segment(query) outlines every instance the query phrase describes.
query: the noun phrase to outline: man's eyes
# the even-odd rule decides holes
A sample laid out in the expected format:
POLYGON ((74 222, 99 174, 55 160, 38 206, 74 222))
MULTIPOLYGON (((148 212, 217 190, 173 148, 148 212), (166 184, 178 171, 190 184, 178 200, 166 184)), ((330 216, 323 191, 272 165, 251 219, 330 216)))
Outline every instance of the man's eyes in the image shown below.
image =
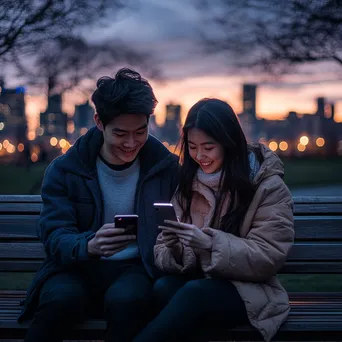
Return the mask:
MULTIPOLYGON (((128 133, 122 133, 114 132, 114 135, 118 137, 123 137, 128 133)), ((142 130, 144 131, 138 131, 134 134, 138 135, 142 135, 146 133, 146 130, 142 130)))

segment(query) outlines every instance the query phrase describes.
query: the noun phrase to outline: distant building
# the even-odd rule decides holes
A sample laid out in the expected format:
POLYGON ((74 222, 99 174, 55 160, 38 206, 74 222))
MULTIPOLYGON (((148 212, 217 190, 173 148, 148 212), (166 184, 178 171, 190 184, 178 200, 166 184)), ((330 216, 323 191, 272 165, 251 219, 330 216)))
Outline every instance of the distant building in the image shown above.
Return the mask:
POLYGON ((253 142, 257 141, 260 137, 260 131, 257 118, 256 99, 257 85, 253 84, 244 84, 242 90, 243 112, 239 116, 239 120, 246 136, 249 141, 253 142))
POLYGON ((48 105, 46 111, 40 114, 40 130, 43 136, 47 137, 66 138, 67 136, 67 114, 62 111, 62 94, 56 94, 48 97, 48 105))
POLYGON ((92 127, 94 126, 94 108, 89 104, 89 100, 83 104, 75 106, 75 112, 73 118, 74 125, 75 129, 73 135, 76 139, 83 134, 92 127))
POLYGON ((26 141, 27 123, 25 112, 25 87, 7 88, 5 87, 5 83, 3 79, 0 79, 0 137, 10 139, 8 140, 18 143, 26 141))
POLYGON ((253 84, 243 84, 243 113, 247 114, 255 119, 256 115, 256 97, 257 85, 253 84))
POLYGON ((158 139, 162 139, 161 132, 161 128, 157 125, 156 121, 156 117, 155 114, 151 116, 149 120, 149 133, 158 138, 158 139))
POLYGON ((166 141, 170 144, 172 145, 176 144, 179 140, 180 136, 181 120, 181 107, 180 105, 168 104, 166 107, 166 117, 164 126, 163 126, 161 131, 162 139, 166 141))

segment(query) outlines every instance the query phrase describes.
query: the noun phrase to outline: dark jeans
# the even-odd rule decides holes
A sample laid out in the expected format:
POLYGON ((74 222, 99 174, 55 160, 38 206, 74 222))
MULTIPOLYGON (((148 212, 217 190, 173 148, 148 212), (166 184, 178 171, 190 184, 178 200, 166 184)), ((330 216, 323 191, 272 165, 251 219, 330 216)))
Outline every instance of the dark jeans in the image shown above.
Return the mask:
POLYGON ((56 274, 47 280, 40 292, 39 304, 31 325, 25 338, 25 342, 61 341, 64 334, 74 325, 85 320, 90 315, 104 316, 107 321, 106 341, 131 341, 136 334, 144 327, 150 318, 146 313, 149 312, 152 289, 152 283, 141 262, 125 262, 98 260, 83 263, 78 268, 68 272, 56 274))
POLYGON ((203 279, 189 280, 183 276, 175 276, 170 275, 159 279, 156 282, 153 289, 155 301, 159 303, 160 307, 160 313, 135 337, 134 342, 185 341, 189 341, 198 332, 201 327, 219 327, 232 328, 247 323, 248 319, 244 303, 234 285, 229 281, 217 279, 203 279))

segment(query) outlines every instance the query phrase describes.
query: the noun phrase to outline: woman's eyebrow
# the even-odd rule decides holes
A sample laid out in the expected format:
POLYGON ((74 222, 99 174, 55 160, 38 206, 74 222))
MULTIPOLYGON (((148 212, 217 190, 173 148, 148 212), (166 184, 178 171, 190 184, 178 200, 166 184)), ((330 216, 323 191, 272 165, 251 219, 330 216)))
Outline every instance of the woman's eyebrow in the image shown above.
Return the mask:
MULTIPOLYGON (((212 141, 206 141, 208 142, 204 142, 199 145, 213 145, 216 143, 212 141)), ((195 143, 189 140, 188 139, 188 143, 195 144, 195 143)))

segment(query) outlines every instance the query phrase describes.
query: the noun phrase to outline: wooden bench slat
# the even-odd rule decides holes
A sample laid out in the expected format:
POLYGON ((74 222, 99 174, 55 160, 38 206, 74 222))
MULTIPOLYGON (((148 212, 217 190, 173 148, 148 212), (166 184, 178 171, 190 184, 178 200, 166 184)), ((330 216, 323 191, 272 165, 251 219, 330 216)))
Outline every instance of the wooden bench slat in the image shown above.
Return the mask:
MULTIPOLYGON (((295 217, 295 223, 296 239, 299 240, 342 240, 342 216, 321 216, 315 217, 304 215, 306 216, 299 216, 295 217)), ((39 216, 37 215, 24 215, 20 216, 14 215, 0 215, 0 226, 1 228, 0 239, 4 239, 17 238, 19 241, 22 236, 22 239, 26 239, 26 235, 36 237, 36 232, 39 216)))
POLYGON ((36 235, 32 234, 26 234, 28 235, 22 234, 0 233, 0 242, 3 241, 19 242, 28 241, 39 241, 39 239, 36 235))
MULTIPOLYGON (((341 196, 329 197, 308 196, 302 197, 294 196, 294 212, 300 214, 309 214, 318 215, 326 213, 338 213, 342 214, 342 203, 341 196)), ((2 208, 16 208, 16 204, 19 208, 23 208, 23 212, 27 212, 27 206, 32 206, 29 208, 37 208, 36 212, 39 213, 41 208, 42 203, 41 196, 37 195, 0 195, 0 212, 7 211, 2 208)))
POLYGON ((45 257, 45 253, 43 245, 39 242, 17 243, 3 243, 3 241, 0 245, 0 259, 28 259, 26 260, 35 259, 42 259, 45 257))
MULTIPOLYGON (((328 203, 316 204, 308 203, 306 204, 295 204, 294 209, 294 214, 303 215, 308 215, 308 214, 317 216, 327 214, 342 214, 342 203, 328 203)), ((36 202, 38 203, 29 203, 31 202, 23 203, 16 203, 0 203, 0 213, 28 213, 39 214, 42 208, 42 203, 36 202)))
MULTIPOLYGON (((311 262, 287 262, 283 268, 279 272, 280 274, 284 273, 285 274, 315 274, 319 273, 326 274, 342 274, 342 262, 311 262)), ((0 272, 36 272, 40 268, 42 264, 42 260, 34 260, 30 261, 24 260, 0 260, 0 272)))
POLYGON ((317 262, 309 261, 305 262, 301 261, 300 262, 296 261, 287 261, 278 273, 291 274, 342 274, 342 262, 332 262, 328 261, 322 262, 317 262))
POLYGON ((328 214, 341 214, 342 212, 342 203, 323 203, 321 204, 295 204, 294 209, 294 214, 297 215, 312 215, 316 216, 328 214))
POLYGON ((42 202, 41 196, 39 195, 0 195, 0 204, 3 203, 16 203, 27 202, 31 203, 35 202, 40 203, 42 202))
POLYGON ((36 235, 37 233, 36 229, 38 224, 39 216, 38 214, 30 215, 16 215, 0 214, 0 220, 1 234, 9 233, 14 234, 36 235))
POLYGON ((31 203, 27 202, 29 203, 0 203, 0 213, 16 213, 20 214, 27 213, 31 213, 36 215, 40 213, 42 207, 42 203, 31 203))
MULTIPOLYGON (((331 261, 342 261, 342 242, 296 242, 290 252, 288 259, 290 261, 298 260, 299 261, 311 260, 324 261, 322 260, 331 261)), ((43 246, 40 242, 16 243, 6 243, 2 242, 0 245, 0 259, 25 259, 29 260, 34 259, 43 259, 45 256, 45 252, 43 246)))
POLYGON ((41 267, 43 260, 28 260, 1 260, 0 258, 0 272, 35 272, 41 267))
MULTIPOLYGON (((295 300, 316 301, 328 301, 330 302, 335 300, 342 301, 342 292, 289 292, 289 296, 291 300, 295 300)), ((3 298, 17 298, 21 299, 25 297, 26 293, 26 290, 0 290, 0 299, 3 298)))
POLYGON ((325 260, 330 261, 328 260, 335 261, 342 261, 342 243, 332 242, 295 242, 295 243, 289 254, 288 259, 290 261, 299 260, 297 261, 311 260, 315 260, 320 261, 325 260))
POLYGON ((295 236, 296 240, 310 241, 321 240, 342 240, 342 216, 319 216, 315 217, 304 215, 306 216, 295 216, 295 236))
MULTIPOLYGON (((296 330, 298 329, 306 331, 315 331, 316 328, 319 331, 329 331, 333 328, 333 331, 340 331, 341 329, 340 323, 342 318, 342 314, 336 316, 335 320, 329 315, 321 315, 318 313, 315 315, 305 315, 298 317, 290 313, 289 317, 286 323, 281 327, 280 331, 289 330, 296 330)), ((74 327, 74 330, 97 330, 104 331, 106 328, 106 322, 102 320, 98 319, 90 319, 85 322, 74 327)), ((4 323, 6 324, 7 329, 15 328, 16 329, 27 329, 29 325, 29 321, 22 324, 19 324, 14 321, 4 323)), ((241 331, 252 330, 253 328, 249 326, 245 326, 237 328, 231 330, 234 331, 241 331)), ((3 324, 0 320, 0 328, 3 324)))

